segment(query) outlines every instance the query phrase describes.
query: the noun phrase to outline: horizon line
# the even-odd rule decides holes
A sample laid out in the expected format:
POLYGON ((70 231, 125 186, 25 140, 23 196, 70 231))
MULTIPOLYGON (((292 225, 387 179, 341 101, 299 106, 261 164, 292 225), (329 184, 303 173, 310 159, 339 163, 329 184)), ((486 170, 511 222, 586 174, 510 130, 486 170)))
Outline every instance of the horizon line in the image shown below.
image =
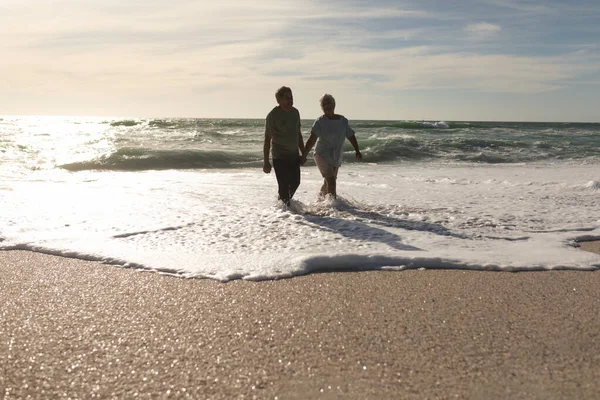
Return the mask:
MULTIPOLYGON (((195 119, 218 120, 264 120, 266 117, 193 117, 171 116, 135 116, 103 115, 55 115, 25 114, 20 115, 4 114, 0 114, 0 119, 5 118, 25 118, 29 117, 50 118, 93 118, 98 119, 102 118, 126 120, 131 119, 195 119)), ((361 118, 348 118, 352 121, 369 121, 392 122, 396 121, 407 122, 421 121, 426 122, 474 122, 491 123, 495 122, 504 123, 531 123, 584 124, 600 124, 600 120, 596 121, 551 120, 520 120, 470 119, 441 119, 437 118, 409 119, 383 119, 361 118)), ((311 120, 315 118, 301 118, 301 120, 311 120)))

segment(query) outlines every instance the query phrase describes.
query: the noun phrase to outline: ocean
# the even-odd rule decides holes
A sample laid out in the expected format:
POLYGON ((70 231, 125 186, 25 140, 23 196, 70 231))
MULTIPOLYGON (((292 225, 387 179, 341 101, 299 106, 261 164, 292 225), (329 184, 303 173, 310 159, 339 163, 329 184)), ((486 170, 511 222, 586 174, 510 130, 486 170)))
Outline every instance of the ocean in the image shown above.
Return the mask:
MULTIPOLYGON (((357 134, 364 161, 355 162, 351 145, 347 142, 338 180, 338 199, 318 201, 317 193, 323 181, 311 157, 302 170, 302 183, 289 209, 278 203, 275 175, 262 173, 263 119, 217 119, 34 117, 0 117, 0 250, 22 249, 195 278, 263 280, 285 278, 315 272, 361 270, 450 269, 517 271, 561 269, 591 270, 600 268, 600 256, 577 249, 577 241, 600 239, 600 123, 558 123, 410 121, 350 121, 357 134)), ((312 121, 302 120, 304 139, 308 138, 312 121)))

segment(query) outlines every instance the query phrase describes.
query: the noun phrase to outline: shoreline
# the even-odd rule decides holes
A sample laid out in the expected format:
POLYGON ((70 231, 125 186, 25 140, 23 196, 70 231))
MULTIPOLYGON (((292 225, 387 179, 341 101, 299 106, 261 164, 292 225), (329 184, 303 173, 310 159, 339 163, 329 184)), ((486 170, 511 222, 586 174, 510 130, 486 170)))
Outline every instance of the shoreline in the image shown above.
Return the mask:
POLYGON ((30 396, 88 398, 95 396, 103 398, 155 397, 224 398, 245 397, 291 399, 322 398, 380 399, 467 398, 501 399, 505 398, 592 399, 600 395, 600 300, 597 296, 600 274, 595 271, 496 272, 451 270, 424 270, 318 273, 276 281, 233 281, 226 283, 203 279, 188 279, 24 251, 0 251, 0 291, 3 295, 0 353, 0 392, 8 399, 30 396))

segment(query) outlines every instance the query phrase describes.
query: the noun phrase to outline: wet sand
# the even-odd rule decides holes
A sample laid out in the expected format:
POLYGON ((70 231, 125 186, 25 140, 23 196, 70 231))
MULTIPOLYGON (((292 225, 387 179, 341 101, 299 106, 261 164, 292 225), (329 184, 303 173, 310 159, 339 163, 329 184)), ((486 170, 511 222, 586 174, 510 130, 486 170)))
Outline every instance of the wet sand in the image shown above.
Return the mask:
POLYGON ((235 281, 223 284, 212 280, 186 279, 22 251, 0 251, 0 397, 5 399, 34 398, 160 398, 229 399, 235 398, 282 399, 595 399, 600 397, 600 272, 558 271, 509 273, 444 270, 324 273, 277 281, 257 282, 235 281))
POLYGON ((600 241, 589 241, 587 242, 582 242, 578 243, 581 249, 587 251, 593 252, 599 254, 600 254, 600 241))

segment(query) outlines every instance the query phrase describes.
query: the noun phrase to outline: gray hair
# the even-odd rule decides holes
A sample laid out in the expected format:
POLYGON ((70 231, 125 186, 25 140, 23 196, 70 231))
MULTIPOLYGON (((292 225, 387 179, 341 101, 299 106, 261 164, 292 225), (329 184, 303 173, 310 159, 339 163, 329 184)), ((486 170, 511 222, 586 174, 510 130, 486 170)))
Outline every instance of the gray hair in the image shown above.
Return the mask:
POLYGON ((276 100, 280 100, 283 96, 284 94, 289 92, 290 93, 292 92, 291 88, 286 86, 282 86, 277 90, 275 94, 276 100))
POLYGON ((321 107, 322 107, 324 103, 332 103, 335 108, 336 103, 334 97, 330 94, 324 94, 320 99, 320 103, 321 107))

